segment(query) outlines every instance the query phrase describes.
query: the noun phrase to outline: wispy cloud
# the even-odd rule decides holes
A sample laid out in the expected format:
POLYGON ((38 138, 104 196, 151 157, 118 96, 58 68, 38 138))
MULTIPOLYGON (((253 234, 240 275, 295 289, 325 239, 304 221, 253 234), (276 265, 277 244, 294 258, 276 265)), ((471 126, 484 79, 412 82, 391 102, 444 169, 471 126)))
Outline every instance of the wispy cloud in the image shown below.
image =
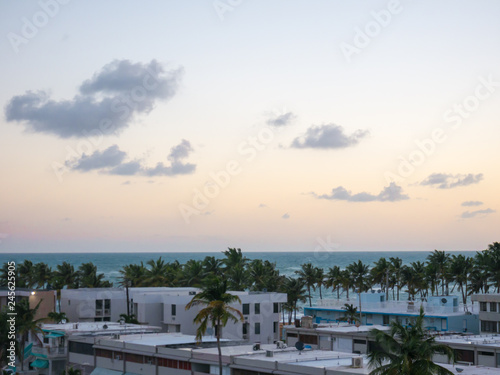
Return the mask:
POLYGON ((310 148, 331 149, 344 148, 356 145, 362 139, 370 133, 366 130, 361 130, 359 129, 350 135, 345 134, 343 127, 333 124, 325 124, 327 125, 315 126, 311 126, 306 132, 304 136, 295 138, 290 147, 299 148, 310 148))
POLYGON ((484 216, 495 212, 497 211, 489 208, 487 209, 472 211, 467 211, 462 213, 461 218, 465 218, 466 219, 475 217, 479 215, 480 216, 484 216))
POLYGON ((288 112, 280 114, 276 114, 272 116, 267 120, 267 124, 271 126, 278 127, 282 127, 290 125, 292 121, 296 118, 296 115, 294 114, 290 111, 288 111, 288 112))
POLYGON ((341 200, 351 202, 371 202, 375 201, 384 202, 393 202, 410 199, 408 198, 410 197, 402 192, 402 188, 394 183, 392 183, 383 189, 380 193, 376 195, 364 192, 353 194, 341 186, 334 188, 330 194, 317 195, 316 193, 312 193, 317 199, 336 200, 341 200))
POLYGON ((291 216, 287 213, 286 212, 283 216, 282 214, 282 219, 289 219, 290 217, 291 216))
POLYGON ((92 154, 88 156, 84 154, 81 158, 67 162, 66 165, 72 169, 84 172, 88 172, 92 170, 97 170, 103 174, 127 176, 139 175, 150 176, 173 176, 193 173, 196 168, 196 164, 186 163, 183 161, 194 151, 189 141, 183 139, 181 143, 171 148, 170 152, 167 158, 171 165, 166 165, 162 162, 157 163, 155 167, 148 167, 144 165, 142 160, 123 161, 127 158, 127 154, 119 149, 116 144, 103 151, 96 151, 92 154))
POLYGON ((265 208, 269 207, 265 204, 259 204, 259 206, 257 207, 261 208, 265 208))
POLYGON ((440 189, 447 189, 479 183, 483 178, 483 174, 455 174, 433 173, 420 183, 419 185, 436 187, 440 189))
POLYGON ((168 70, 155 59, 148 63, 133 63, 128 60, 115 60, 105 66, 90 79, 83 82, 80 87, 79 94, 72 99, 56 101, 50 98, 49 94, 43 91, 28 91, 24 94, 12 97, 5 107, 6 121, 23 123, 26 129, 31 132, 52 134, 62 138, 79 137, 85 137, 97 130, 101 130, 101 134, 106 135, 120 132, 131 124, 135 114, 145 114, 150 112, 158 100, 167 100, 174 96, 178 89, 178 84, 182 75, 182 69, 168 70))
POLYGON ((464 207, 471 206, 479 206, 483 204, 483 202, 479 201, 466 201, 462 203, 461 206, 466 206, 464 207))

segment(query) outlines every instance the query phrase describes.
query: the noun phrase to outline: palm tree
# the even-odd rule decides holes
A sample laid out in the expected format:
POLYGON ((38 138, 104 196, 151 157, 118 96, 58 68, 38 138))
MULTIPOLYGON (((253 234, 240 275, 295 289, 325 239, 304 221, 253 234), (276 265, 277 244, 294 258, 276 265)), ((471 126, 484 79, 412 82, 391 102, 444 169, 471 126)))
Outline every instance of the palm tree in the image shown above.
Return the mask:
POLYGON ((32 309, 30 308, 28 299, 23 299, 16 304, 16 322, 17 334, 19 338, 19 342, 20 346, 19 350, 19 354, 21 365, 21 371, 25 370, 24 369, 24 351, 25 345, 28 339, 30 334, 35 335, 43 332, 39 325, 45 320, 45 318, 35 319, 38 310, 42 300, 40 300, 36 306, 32 309))
POLYGON ((52 278, 52 272, 51 267, 50 267, 45 263, 41 262, 36 264, 35 264, 34 268, 36 284, 39 289, 43 289, 47 286, 48 287, 51 285, 48 285, 52 278))
POLYGON ((294 317, 294 321, 296 318, 296 313, 298 309, 298 302, 306 303, 307 299, 305 288, 305 284, 303 280, 287 277, 283 283, 281 291, 287 293, 287 303, 285 307, 289 313, 289 323, 290 325, 293 312, 294 317))
POLYGON ((488 269, 491 280, 496 289, 496 293, 500 293, 500 243, 496 242, 495 243, 488 245, 488 249, 483 252, 488 253, 488 258, 489 260, 487 269, 488 269))
POLYGON ((104 274, 100 273, 99 275, 97 272, 97 267, 91 262, 87 262, 89 263, 84 263, 79 266, 78 271, 78 283, 80 288, 99 288, 113 286, 110 282, 104 279, 104 274))
POLYGON ((341 321, 346 321, 350 324, 354 324, 352 323, 360 320, 357 316, 358 312, 356 307, 352 304, 347 304, 347 303, 341 308, 345 311, 344 316, 339 319, 341 321))
POLYGON ((333 266, 335 267, 330 267, 326 276, 325 285, 325 287, 334 289, 333 290, 333 292, 337 291, 337 299, 340 299, 340 290, 342 283, 342 274, 339 266, 333 266))
POLYGON ((206 256, 203 261, 203 265, 205 273, 205 274, 209 274, 213 276, 222 276, 222 271, 221 267, 222 261, 219 259, 217 259, 213 256, 206 256))
POLYGON ((144 282, 145 286, 154 287, 158 287, 169 286, 167 280, 167 265, 164 260, 160 257, 157 261, 149 260, 146 264, 150 267, 146 270, 144 282))
POLYGON ((445 295, 445 286, 446 288, 446 295, 448 295, 448 285, 447 281, 448 275, 448 270, 450 259, 450 255, 445 253, 445 251, 433 250, 435 251, 428 255, 427 259, 428 263, 433 264, 437 272, 436 274, 436 278, 441 280, 442 295, 445 295))
POLYGON ((322 299, 322 286, 326 285, 325 284, 325 280, 324 269, 320 267, 317 267, 316 270, 316 286, 318 287, 320 296, 320 299, 322 299))
POLYGON ((379 260, 373 264, 375 264, 373 268, 371 268, 370 273, 371 279, 373 284, 379 284, 384 292, 386 293, 386 297, 388 300, 388 276, 390 268, 390 264, 386 258, 379 258, 379 260))
POLYGON ((427 334, 423 328, 424 316, 423 308, 420 308, 420 314, 412 324, 404 327, 400 322, 395 321, 391 322, 389 333, 375 329, 371 330, 371 334, 375 337, 375 349, 368 354, 370 368, 373 368, 369 375, 390 375, 394 374, 411 375, 429 375, 433 374, 444 375, 452 375, 453 373, 445 368, 434 363, 432 359, 435 354, 445 354, 449 360, 454 361, 454 355, 452 349, 446 345, 436 343, 434 337, 427 334))
POLYGON ((121 275, 119 278, 119 286, 125 287, 126 293, 126 298, 127 308, 126 315, 130 317, 130 305, 129 288, 139 286, 140 282, 141 283, 145 273, 145 269, 141 261, 141 265, 132 264, 126 265, 122 267, 119 271, 121 275))
POLYGON ((72 367, 62 372, 62 375, 81 375, 82 373, 83 372, 79 369, 75 369, 72 367))
POLYGON ((276 268, 276 264, 272 263, 267 260, 263 261, 260 259, 256 259, 251 261, 248 268, 250 280, 253 280, 253 284, 251 287, 252 290, 257 291, 261 291, 265 290, 269 292, 272 291, 277 291, 279 287, 279 283, 281 282, 279 272, 276 268))
POLYGON ((309 304, 311 308, 312 306, 311 286, 315 290, 316 281, 317 277, 317 272, 315 267, 311 263, 301 264, 301 270, 296 270, 295 273, 299 275, 299 279, 301 279, 304 283, 307 288, 308 294, 309 304))
POLYGON ((61 323, 64 319, 65 323, 69 321, 66 315, 66 313, 62 312, 49 312, 48 314, 48 318, 57 324, 61 323))
POLYGON ((237 291, 241 291, 245 289, 249 286, 249 279, 247 266, 248 262, 248 258, 244 257, 242 252, 240 248, 228 248, 228 250, 223 252, 225 256, 225 258, 221 260, 224 265, 224 275, 228 281, 228 285, 231 290, 237 291))
MULTIPOLYGON (((390 257, 390 271, 393 275, 394 285, 397 289, 397 299, 399 302, 399 296, 401 285, 401 277, 402 261, 403 260, 398 257, 390 257)), ((393 298, 394 296, 394 287, 393 289, 393 298)))
POLYGON ((128 315, 130 314, 120 314, 120 320, 118 321, 122 321, 122 319, 124 323, 135 324, 140 324, 140 322, 139 322, 134 314, 128 315))
POLYGON ((468 292, 469 276, 473 269, 473 262, 472 258, 460 254, 458 255, 453 255, 450 266, 450 271, 453 279, 461 292, 462 296, 462 301, 464 306, 464 310, 467 311, 467 300, 468 292))
POLYGON ((222 335, 222 328, 226 326, 227 322, 230 320, 236 323, 244 321, 243 313, 237 309, 229 305, 236 302, 241 304, 240 298, 227 292, 227 281, 216 277, 209 281, 201 292, 195 295, 191 301, 186 306, 186 311, 195 306, 204 306, 195 317, 193 322, 199 325, 196 336, 197 340, 201 341, 203 336, 206 332, 209 324, 216 329, 216 335, 219 359, 219 374, 222 375, 223 371, 222 364, 222 356, 220 343, 220 339, 222 335))
POLYGON ((24 262, 18 265, 17 274, 17 278, 16 283, 20 287, 32 288, 35 286, 36 282, 34 269, 34 265, 31 261, 26 259, 24 262))
POLYGON ((186 262, 182 268, 180 279, 180 285, 188 287, 200 287, 202 284, 204 279, 207 275, 203 266, 202 261, 190 259, 186 262))
POLYGON ((361 293, 367 291, 370 285, 368 278, 369 272, 369 266, 362 263, 359 259, 358 262, 355 262, 349 265, 347 268, 351 275, 352 276, 353 284, 357 288, 359 299, 359 319, 362 323, 362 312, 361 293))

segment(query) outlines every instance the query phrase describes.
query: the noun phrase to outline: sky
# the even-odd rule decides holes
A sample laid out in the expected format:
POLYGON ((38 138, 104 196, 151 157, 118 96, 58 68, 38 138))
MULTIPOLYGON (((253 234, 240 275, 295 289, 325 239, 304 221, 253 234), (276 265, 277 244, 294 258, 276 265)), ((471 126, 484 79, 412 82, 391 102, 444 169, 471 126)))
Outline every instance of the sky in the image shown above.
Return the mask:
POLYGON ((383 1, 299 0, 95 1, 41 0, 37 1, 3 1, 0 5, 0 69, 2 73, 0 96, 0 252, 217 251, 236 246, 245 251, 330 251, 481 250, 499 239, 500 119, 500 2, 489 0, 465 1, 398 0, 383 1))

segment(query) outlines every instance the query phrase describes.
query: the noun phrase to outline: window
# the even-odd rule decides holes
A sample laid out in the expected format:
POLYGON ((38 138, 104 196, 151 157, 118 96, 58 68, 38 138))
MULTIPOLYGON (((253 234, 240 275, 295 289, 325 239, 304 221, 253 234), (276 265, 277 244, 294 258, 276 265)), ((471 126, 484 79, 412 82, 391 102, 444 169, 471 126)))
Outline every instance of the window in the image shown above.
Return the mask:
POLYGON ((255 334, 258 335, 260 334, 260 323, 258 322, 256 323, 255 324, 255 334))
POLYGON ((242 328, 243 326, 242 330, 242 334, 244 335, 247 335, 248 333, 248 325, 250 324, 246 323, 243 323, 242 328))
POLYGON ((113 358, 113 352, 109 350, 100 349, 96 349, 96 356, 98 357, 109 358, 113 358))
POLYGON ((255 309, 254 307, 255 314, 260 314, 260 303, 255 303, 255 309))
POLYGON ((280 305, 279 307, 279 303, 273 303, 273 313, 277 313, 281 312, 279 310, 280 305))
POLYGON ((294 333, 288 332, 287 335, 287 337, 294 337, 292 338, 298 337, 297 334, 298 333, 294 333))
POLYGON ((95 306, 96 310, 102 310, 103 306, 103 300, 96 300, 95 302, 95 306))
POLYGON ((110 304, 111 300, 109 299, 105 299, 104 302, 104 308, 107 310, 111 309, 110 308, 110 304))
POLYGON ((497 303, 495 302, 490 302, 490 312, 496 312, 497 310, 497 303))
POLYGON ((250 308, 249 304, 244 304, 243 303, 242 308, 243 312, 242 310, 243 315, 249 315, 249 312, 250 308))
POLYGON ((273 333, 274 333, 278 332, 279 322, 273 322, 273 333))
POLYGON ((497 327, 497 322, 493 321, 481 321, 481 332, 487 332, 496 333, 498 332, 497 327))
POLYGON ((94 353, 93 344, 84 343, 69 341, 69 352, 88 355, 92 355, 93 357, 94 353))
POLYGON ((43 343, 45 344, 49 344, 49 341, 50 339, 46 337, 43 338, 43 343))
POLYGON ((151 365, 155 364, 154 358, 149 356, 145 356, 144 358, 144 362, 145 364, 149 364, 151 365))
POLYGON ((361 344, 366 345, 366 340, 358 339, 354 339, 353 342, 355 344, 361 344))
POLYGON ((485 302, 480 302, 480 311, 484 312, 487 311, 487 303, 485 302))
POLYGON ((110 317, 108 316, 109 317, 105 317, 104 316, 103 321, 109 321, 107 322, 111 321, 110 317))
POLYGON ((172 304, 171 307, 171 314, 172 316, 176 316, 176 304, 172 304))
POLYGON ((68 300, 68 306, 72 305, 71 304, 71 300, 68 300))
POLYGON ((300 338, 300 342, 301 340, 304 344, 308 344, 317 345, 318 343, 318 337, 314 335, 302 335, 301 333, 300 338))
POLYGON ((140 364, 144 363, 144 356, 142 355, 135 354, 129 353, 125 353, 125 359, 127 362, 140 363, 140 364))
POLYGON ((484 356, 494 356, 494 353, 493 352, 489 352, 479 351, 478 354, 484 356))
POLYGON ((472 350, 466 350, 456 349, 454 350, 455 354, 455 358, 457 361, 466 362, 473 364, 474 364, 474 351, 472 350))
POLYGON ((389 325, 389 320, 390 322, 389 316, 390 315, 383 315, 383 325, 389 325))

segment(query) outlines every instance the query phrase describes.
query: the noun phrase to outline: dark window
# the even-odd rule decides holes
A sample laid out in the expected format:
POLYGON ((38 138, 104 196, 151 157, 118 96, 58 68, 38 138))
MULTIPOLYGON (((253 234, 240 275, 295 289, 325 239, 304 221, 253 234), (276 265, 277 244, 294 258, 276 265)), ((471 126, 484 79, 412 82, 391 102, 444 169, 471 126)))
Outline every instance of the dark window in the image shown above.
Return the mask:
POLYGON ((479 351, 478 353, 479 355, 488 356, 494 356, 494 353, 493 352, 489 352, 479 351))
POLYGON ((480 311, 487 311, 487 303, 485 302, 480 302, 480 311))
POLYGON ((288 332, 287 335, 287 337, 295 337, 293 338, 298 337, 297 334, 298 333, 294 333, 288 332))
POLYGON ((256 323, 255 324, 255 333, 256 335, 260 334, 260 323, 258 322, 256 323))
POLYGON ((93 344, 69 341, 69 352, 88 355, 94 355, 94 353, 93 344))
POLYGON ((244 304, 243 303, 242 308, 243 312, 242 310, 243 315, 249 315, 249 311, 250 309, 249 304, 244 304))
POLYGON ((255 314, 260 314, 260 303, 255 303, 255 314))
POLYGON ((497 326, 497 322, 493 321, 481 321, 481 331, 484 332, 498 333, 497 326))
POLYGON ((109 350, 101 349, 96 349, 95 351, 95 355, 98 357, 109 358, 113 358, 113 352, 109 350))
POLYGON ((278 331, 279 323, 280 322, 273 322, 273 333, 276 333, 278 331))
POLYGON ((176 304, 172 304, 171 307, 171 314, 172 316, 176 316, 176 304))
POLYGON ((468 350, 456 349, 454 350, 455 354, 455 357, 456 361, 467 362, 474 364, 474 351, 472 350, 468 350))
POLYGON ((110 304, 111 300, 109 299, 105 299, 104 302, 104 308, 106 309, 110 309, 110 304))
POLYGON ((96 300, 95 302, 95 306, 96 310, 102 310, 103 306, 103 301, 101 300, 96 300))
POLYGON ((49 344, 49 338, 45 337, 43 339, 43 343, 45 344, 49 344))
POLYGON ((497 303, 495 302, 490 302, 490 312, 496 312, 497 310, 497 303))
POLYGON ((242 327, 243 327, 242 335, 243 333, 243 335, 247 335, 248 333, 248 323, 243 323, 242 327))
POLYGON ((355 339, 353 340, 354 344, 366 344, 366 341, 364 340, 359 339, 355 339))
POLYGON ((104 316, 103 321, 109 321, 107 322, 111 321, 111 318, 109 317, 105 317, 104 316))
POLYGON ((281 312, 279 310, 279 303, 273 303, 273 313, 277 313, 281 312))
POLYGON ((300 338, 300 342, 301 340, 304 344, 308 344, 317 345, 318 341, 318 337, 314 335, 302 335, 301 333, 300 338))
POLYGON ((135 354, 129 353, 125 353, 125 360, 128 362, 138 363, 143 364, 144 362, 144 356, 142 355, 135 354))
POLYGON ((390 318, 389 315, 383 315, 383 325, 389 325, 390 318))
POLYGON ((154 358, 149 356, 145 356, 144 358, 144 362, 145 364, 149 364, 151 365, 155 364, 154 358))

